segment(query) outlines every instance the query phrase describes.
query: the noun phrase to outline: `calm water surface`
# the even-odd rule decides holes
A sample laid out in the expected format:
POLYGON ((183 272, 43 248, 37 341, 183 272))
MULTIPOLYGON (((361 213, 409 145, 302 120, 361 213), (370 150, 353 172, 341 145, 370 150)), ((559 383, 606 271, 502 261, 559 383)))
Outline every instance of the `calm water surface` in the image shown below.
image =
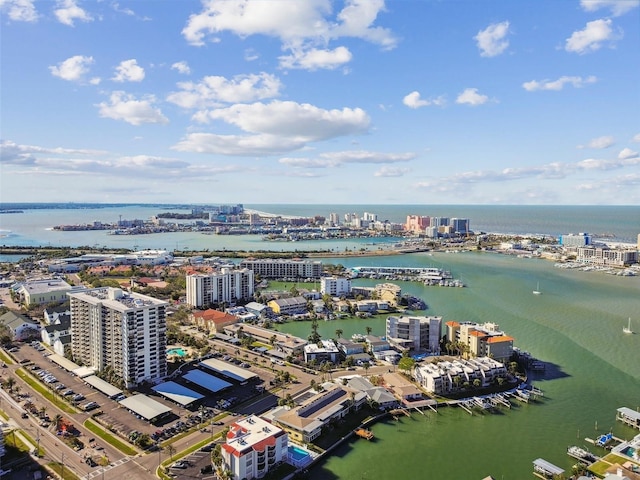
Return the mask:
MULTIPOLYGON (((640 335, 624 335, 621 330, 629 316, 640 331, 640 278, 621 278, 599 273, 562 270, 543 260, 525 259, 485 253, 433 253, 371 259, 336 259, 332 262, 352 266, 369 264, 438 266, 448 269, 467 284, 468 288, 424 287, 416 283, 400 282, 403 290, 424 298, 430 307, 424 314, 443 316, 444 321, 495 322, 515 339, 515 345, 548 362, 546 375, 535 377, 534 383, 545 392, 545 399, 538 404, 520 405, 497 414, 470 416, 459 409, 442 408, 438 414, 430 413, 378 424, 372 427, 377 439, 373 443, 354 440, 312 472, 312 479, 394 478, 479 479, 490 474, 496 478, 513 479, 531 478, 532 461, 540 456, 569 471, 572 462, 565 452, 569 444, 585 445, 584 437, 592 438, 611 429, 620 437, 631 438, 635 431, 615 421, 615 410, 622 406, 640 409, 640 335), (543 294, 537 297, 531 293, 538 281, 543 294)), ((320 322, 320 333, 325 338, 334 337, 336 328, 342 329, 346 338, 371 326, 374 334, 384 334, 384 317, 372 319, 320 322)), ((306 338, 311 331, 308 321, 283 325, 280 329, 306 338)), ((357 280, 363 284, 375 284, 368 280, 357 280)))

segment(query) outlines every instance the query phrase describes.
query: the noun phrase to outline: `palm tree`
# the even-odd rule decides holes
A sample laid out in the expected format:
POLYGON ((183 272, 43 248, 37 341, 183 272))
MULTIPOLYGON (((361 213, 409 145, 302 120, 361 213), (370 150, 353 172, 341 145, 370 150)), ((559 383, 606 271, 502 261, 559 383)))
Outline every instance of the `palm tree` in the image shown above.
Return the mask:
POLYGON ((54 426, 55 424, 55 429, 56 431, 60 430, 60 425, 63 418, 62 415, 58 414, 56 414, 53 420, 54 426))
POLYGON ((366 326, 365 331, 366 329, 366 334, 369 335, 371 334, 372 330, 373 329, 369 326, 366 326))
POLYGON ((46 413, 46 407, 44 406, 42 406, 39 411, 40 417, 43 418, 45 417, 46 413))
POLYGON ((172 444, 168 444, 166 448, 169 454, 171 462, 173 460, 173 456, 175 453, 175 448, 172 444))
POLYGON ((13 388, 16 383, 16 380, 12 377, 8 377, 5 382, 5 386, 10 393, 13 391, 13 388))
POLYGON ((336 329, 335 333, 337 338, 341 338, 343 334, 343 330, 341 329, 336 329))

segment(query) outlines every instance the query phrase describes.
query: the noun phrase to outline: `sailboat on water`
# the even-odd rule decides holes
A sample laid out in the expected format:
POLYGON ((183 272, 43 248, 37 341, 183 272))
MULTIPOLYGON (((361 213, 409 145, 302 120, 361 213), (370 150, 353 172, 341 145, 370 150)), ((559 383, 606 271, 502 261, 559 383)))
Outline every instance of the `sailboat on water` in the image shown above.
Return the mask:
POLYGON ((531 292, 535 295, 540 295, 543 293, 540 290, 539 283, 538 281, 536 289, 531 292))
POLYGON ((629 316, 628 325, 624 327, 623 328, 623 332, 626 334, 632 334, 634 333, 632 329, 631 328, 631 320, 629 316))

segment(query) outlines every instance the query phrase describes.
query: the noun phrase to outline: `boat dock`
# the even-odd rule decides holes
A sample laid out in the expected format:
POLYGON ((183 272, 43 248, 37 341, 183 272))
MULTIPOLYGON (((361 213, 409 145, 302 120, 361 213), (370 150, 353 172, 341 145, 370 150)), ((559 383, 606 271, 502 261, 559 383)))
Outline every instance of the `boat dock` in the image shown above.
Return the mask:
POLYGON ((587 450, 577 446, 570 446, 567 450, 567 454, 573 458, 576 459, 582 463, 589 465, 599 460, 601 458, 587 450))
POLYGON ((367 440, 371 440, 375 437, 374 436, 373 432, 367 429, 363 428, 359 428, 354 431, 356 435, 367 440))
POLYGON ((409 417, 412 415, 405 409, 399 408, 391 410, 390 409, 389 413, 396 418, 400 415, 404 414, 405 415, 409 417))
POLYGON ((616 420, 620 421, 634 428, 640 429, 640 412, 638 412, 626 407, 622 407, 617 409, 616 420))
POLYGON ((563 474, 564 470, 549 462, 541 458, 539 458, 533 461, 534 471, 533 469, 533 474, 537 477, 545 480, 554 478, 563 474))

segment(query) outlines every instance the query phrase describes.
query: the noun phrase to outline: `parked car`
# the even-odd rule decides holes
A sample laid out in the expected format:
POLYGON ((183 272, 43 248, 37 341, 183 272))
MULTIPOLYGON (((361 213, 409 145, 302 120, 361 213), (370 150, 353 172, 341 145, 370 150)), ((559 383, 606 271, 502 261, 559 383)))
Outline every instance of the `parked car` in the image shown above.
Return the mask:
POLYGON ((185 469, 189 466, 188 462, 181 460, 176 462, 170 467, 173 468, 181 469, 185 469))

